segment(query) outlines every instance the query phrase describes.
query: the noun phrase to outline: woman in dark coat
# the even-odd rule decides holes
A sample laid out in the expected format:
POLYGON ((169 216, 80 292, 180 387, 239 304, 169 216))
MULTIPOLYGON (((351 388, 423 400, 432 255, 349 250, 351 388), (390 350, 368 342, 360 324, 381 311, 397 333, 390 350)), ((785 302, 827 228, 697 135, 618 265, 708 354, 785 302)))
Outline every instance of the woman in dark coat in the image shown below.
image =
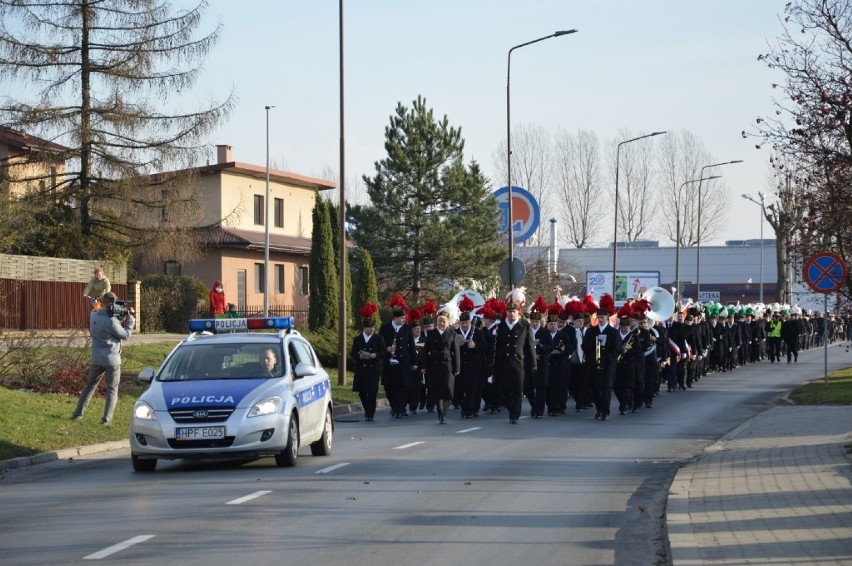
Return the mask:
POLYGON ((354 361, 354 369, 353 390, 358 392, 365 414, 365 420, 371 423, 374 419, 377 395, 382 371, 383 358, 387 356, 387 348, 383 339, 379 334, 374 332, 376 306, 368 302, 360 311, 362 318, 362 333, 355 337, 350 354, 354 361))
POLYGON ((458 343, 455 339, 455 331, 449 327, 448 313, 444 311, 438 313, 436 327, 428 332, 423 350, 423 356, 425 363, 425 372, 427 388, 430 402, 436 404, 439 421, 443 425, 453 396, 455 378, 460 370, 460 355, 458 343))

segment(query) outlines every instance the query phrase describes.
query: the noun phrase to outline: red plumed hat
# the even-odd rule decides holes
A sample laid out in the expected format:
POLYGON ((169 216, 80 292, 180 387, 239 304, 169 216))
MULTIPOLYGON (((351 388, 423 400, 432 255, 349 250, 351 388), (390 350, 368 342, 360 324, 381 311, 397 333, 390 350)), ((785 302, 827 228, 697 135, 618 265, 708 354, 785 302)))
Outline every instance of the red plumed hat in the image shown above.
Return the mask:
POLYGON ((594 298, 592 294, 586 294, 583 300, 583 304, 586 312, 591 315, 596 313, 598 309, 598 305, 594 298))
POLYGON ((530 308, 530 312, 534 312, 543 313, 547 312, 547 305, 546 301, 543 296, 539 295, 536 300, 530 308))
POLYGON ((359 310, 359 314, 362 320, 362 327, 370 327, 374 326, 375 322, 374 316, 377 311, 378 313, 378 307, 374 303, 370 302, 366 302, 359 310))
POLYGON ((406 315, 406 320, 409 324, 413 324, 418 323, 421 317, 421 312, 416 308, 408 311, 406 315))
POLYGON ((629 302, 625 302, 618 310, 617 314, 619 318, 630 318, 633 314, 633 310, 629 302))
MULTIPOLYGON (((591 314, 587 308, 585 302, 575 299, 567 302, 564 308, 567 313, 575 317, 579 315, 582 316, 584 313, 591 314)), ((595 305, 595 310, 597 308, 595 305)))
POLYGON ((645 299, 640 299, 633 301, 632 306, 635 316, 637 314, 639 319, 645 318, 646 312, 650 309, 651 305, 649 301, 645 299))
POLYGON ((420 309, 423 315, 433 315, 437 313, 437 304, 431 299, 426 301, 420 309))
POLYGON ((547 306, 547 322, 554 322, 558 321, 560 315, 563 311, 563 307, 559 304, 556 298, 553 303, 547 306))
POLYGON ((616 311, 614 298, 609 294, 603 294, 599 302, 600 308, 606 310, 611 317, 616 311))
POLYGON ((475 306, 473 302, 467 295, 463 295, 461 300, 458 303, 458 307, 460 312, 469 312, 473 310, 475 306))
POLYGON ((388 306, 392 308, 393 313, 393 317, 402 316, 408 307, 403 296, 399 293, 397 293, 388 300, 388 306))

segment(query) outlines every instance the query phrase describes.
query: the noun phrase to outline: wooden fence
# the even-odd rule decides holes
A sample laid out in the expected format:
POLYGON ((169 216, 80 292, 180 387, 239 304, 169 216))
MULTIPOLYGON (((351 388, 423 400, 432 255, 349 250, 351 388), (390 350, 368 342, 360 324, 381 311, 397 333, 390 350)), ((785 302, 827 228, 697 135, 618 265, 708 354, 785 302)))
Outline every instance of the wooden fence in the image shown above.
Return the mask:
MULTIPOLYGON (((87 329, 89 316, 91 309, 89 300, 81 295, 86 283, 54 281, 40 281, 13 279, 0 279, 0 329, 13 330, 38 330, 87 329)), ((127 298, 127 284, 112 284, 112 291, 120 298, 127 298)))

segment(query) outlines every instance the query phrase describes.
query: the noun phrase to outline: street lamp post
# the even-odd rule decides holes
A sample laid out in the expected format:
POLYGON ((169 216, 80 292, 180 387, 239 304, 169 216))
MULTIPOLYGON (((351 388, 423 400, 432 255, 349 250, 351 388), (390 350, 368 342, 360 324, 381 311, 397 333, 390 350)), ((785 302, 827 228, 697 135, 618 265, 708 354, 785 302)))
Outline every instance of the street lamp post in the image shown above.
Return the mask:
POLYGON ((508 190, 507 194, 508 202, 507 212, 508 216, 509 280, 510 289, 514 289, 514 244, 513 215, 513 195, 511 175, 511 130, 510 107, 510 87, 511 55, 514 50, 526 46, 548 39, 565 35, 576 33, 577 29, 557 31, 549 35, 538 38, 512 47, 508 52, 506 95, 507 140, 507 180, 508 190))
POLYGON ((269 246, 269 231, 270 189, 270 170, 269 147, 269 111, 276 106, 265 106, 266 114, 266 180, 264 210, 264 219, 265 233, 264 246, 263 301, 263 316, 268 316, 269 301, 268 300, 269 246))
POLYGON ((619 173, 620 151, 621 146, 633 142, 643 139, 660 135, 667 133, 666 131, 657 131, 620 142, 617 146, 616 161, 615 190, 614 234, 612 246, 613 246, 612 284, 612 297, 614 301, 616 297, 617 249, 617 237, 618 215, 618 199, 619 193, 618 189, 619 181, 619 173))
POLYGON ((750 201, 760 206, 760 297, 759 302, 763 304, 764 298, 764 243, 763 238, 764 236, 763 229, 765 213, 765 204, 763 192, 758 192, 759 201, 750 195, 748 194, 741 194, 742 198, 750 201))
POLYGON ((699 179, 698 192, 697 228, 696 247, 696 301, 700 301, 700 259, 701 223, 701 202, 703 173, 704 169, 732 164, 742 163, 742 160, 731 160, 733 161, 724 162, 703 166, 700 171, 699 179))
POLYGON ((339 111, 340 115, 339 168, 339 238, 340 242, 339 273, 338 363, 338 385, 345 385, 347 362, 347 341, 348 311, 346 298, 347 254, 345 216, 345 153, 344 120, 344 39, 344 0, 339 0, 339 111))
MULTIPOLYGON (((698 182, 702 179, 695 179, 693 180, 685 181, 679 188, 675 196, 676 216, 676 245, 675 268, 675 287, 678 301, 680 298, 680 282, 679 275, 680 257, 679 259, 680 251, 681 227, 680 219, 681 201, 680 196, 683 189, 686 185, 698 182)), ((711 176, 707 180, 719 178, 719 176, 711 176)))

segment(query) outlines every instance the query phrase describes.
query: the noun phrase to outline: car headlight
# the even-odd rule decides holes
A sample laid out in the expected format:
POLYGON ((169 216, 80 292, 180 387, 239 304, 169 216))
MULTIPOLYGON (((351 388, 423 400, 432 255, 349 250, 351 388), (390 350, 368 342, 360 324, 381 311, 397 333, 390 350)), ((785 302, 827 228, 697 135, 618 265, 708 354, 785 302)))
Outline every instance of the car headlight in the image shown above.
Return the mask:
POLYGON ((156 420, 156 416, 154 411, 152 407, 144 402, 140 401, 134 406, 133 415, 134 417, 143 420, 156 420))
POLYGON ((250 417, 262 416, 279 412, 283 401, 281 397, 269 397, 255 404, 249 411, 247 416, 250 417))

